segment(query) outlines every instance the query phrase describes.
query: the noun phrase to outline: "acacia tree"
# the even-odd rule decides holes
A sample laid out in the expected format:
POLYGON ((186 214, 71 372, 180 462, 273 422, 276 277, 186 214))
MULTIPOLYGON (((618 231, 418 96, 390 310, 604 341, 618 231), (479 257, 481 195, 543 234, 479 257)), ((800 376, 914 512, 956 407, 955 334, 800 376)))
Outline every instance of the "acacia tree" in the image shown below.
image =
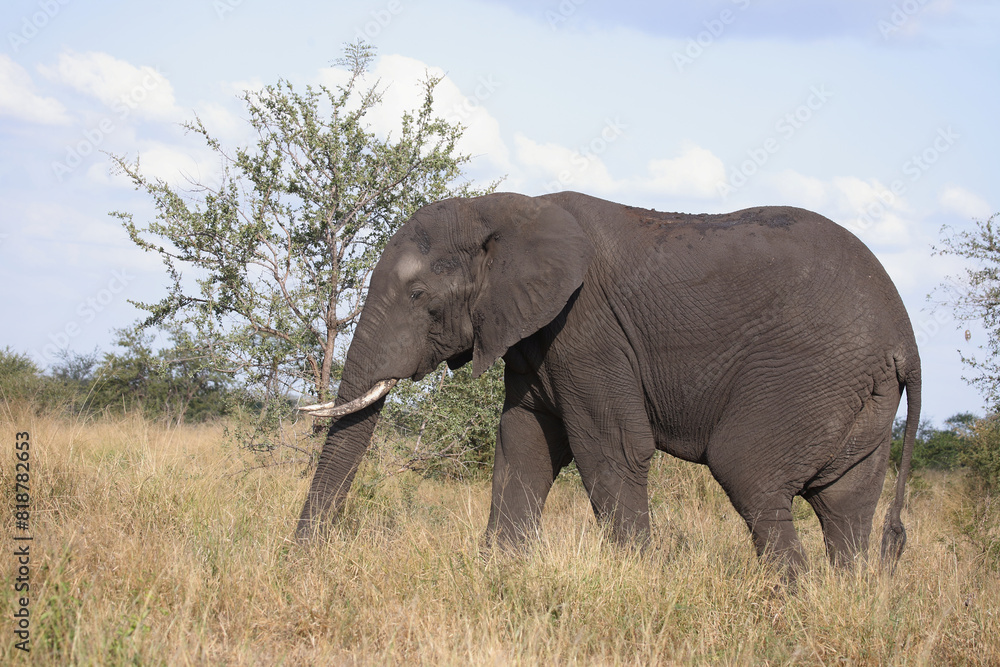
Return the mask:
POLYGON ((287 80, 243 96, 257 139, 255 145, 228 152, 198 118, 184 127, 201 137, 219 159, 223 173, 217 185, 196 182, 186 191, 143 175, 138 162, 114 155, 116 166, 153 199, 158 216, 143 227, 128 213, 117 213, 135 244, 162 257, 173 282, 166 297, 154 304, 135 303, 149 313, 142 327, 171 322, 189 328, 196 340, 213 341, 204 351, 220 370, 237 374, 272 398, 293 391, 315 394, 321 401, 330 400, 331 382, 337 376, 338 345, 351 330, 363 306, 367 279, 388 239, 418 207, 449 196, 478 194, 458 182, 468 157, 455 152, 463 128, 433 115, 433 91, 439 80, 429 76, 422 82, 423 104, 404 115, 397 136, 378 137, 366 120, 383 99, 378 83, 367 88, 363 81, 374 56, 374 48, 360 42, 347 46, 337 65, 348 70, 347 82, 333 89, 308 86, 300 93, 287 80))
MULTIPOLYGON (((960 231, 944 228, 941 247, 934 248, 938 254, 959 256, 968 262, 963 274, 952 278, 938 290, 942 305, 950 305, 959 321, 980 323, 986 332, 986 342, 979 346, 980 354, 967 357, 960 353, 964 364, 973 372, 965 379, 978 388, 985 399, 990 415, 964 427, 964 447, 959 459, 979 485, 994 494, 1000 487, 1000 232, 997 228, 999 213, 986 220, 977 220, 973 230, 960 231)), ((996 522, 995 501, 988 497, 977 512, 983 517, 981 522, 970 524, 973 529, 966 534, 986 539, 995 558, 1000 546, 995 537, 1000 526, 996 522)))
POLYGON ((948 282, 940 286, 936 293, 942 305, 951 307, 957 319, 963 322, 978 322, 984 327, 987 337, 985 344, 979 346, 982 354, 967 357, 960 352, 963 363, 973 372, 966 380, 978 388, 987 401, 992 412, 1000 413, 1000 232, 997 228, 999 213, 984 221, 977 219, 974 230, 956 231, 950 228, 942 228, 942 244, 934 249, 937 254, 957 256, 969 261, 962 275, 950 278, 948 282))

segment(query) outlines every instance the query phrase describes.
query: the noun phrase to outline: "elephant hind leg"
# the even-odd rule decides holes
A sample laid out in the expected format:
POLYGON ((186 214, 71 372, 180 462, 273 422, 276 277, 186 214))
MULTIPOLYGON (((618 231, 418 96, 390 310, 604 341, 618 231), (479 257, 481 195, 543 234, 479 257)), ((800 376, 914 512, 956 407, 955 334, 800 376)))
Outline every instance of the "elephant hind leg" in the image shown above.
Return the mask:
POLYGON ((867 551, 872 524, 873 506, 870 512, 860 511, 854 506, 858 500, 847 489, 846 493, 834 488, 837 483, 819 492, 807 492, 804 496, 818 516, 822 529, 828 556, 832 564, 838 567, 851 567, 859 557, 864 555, 867 551))
POLYGON ((884 481, 888 446, 874 451, 835 481, 822 487, 807 489, 802 495, 811 505, 819 518, 829 559, 836 566, 851 566, 859 556, 864 556, 867 552, 874 514, 884 481))
POLYGON ((822 528, 828 556, 835 566, 850 566, 867 552, 874 514, 883 486, 888 460, 891 435, 890 424, 898 403, 898 396, 874 396, 862 411, 849 434, 845 453, 848 457, 833 468, 851 467, 831 481, 828 475, 821 475, 813 485, 806 488, 802 494, 816 512, 822 528))
POLYGON ((758 555, 764 560, 786 569, 792 577, 806 565, 805 553, 795 530, 792 514, 792 497, 781 497, 773 496, 768 498, 763 497, 753 498, 748 502, 734 502, 734 506, 746 522, 751 534, 758 555))
POLYGON ((794 448, 790 443, 797 438, 793 425, 783 425, 779 420, 762 418, 764 411, 750 401, 743 410, 734 410, 715 430, 707 451, 706 462, 712 474, 726 493, 733 506, 748 525, 757 553, 761 558, 787 570, 790 579, 806 565, 805 554, 794 526, 791 502, 806 480, 796 478, 801 472, 787 469, 787 452, 794 448))

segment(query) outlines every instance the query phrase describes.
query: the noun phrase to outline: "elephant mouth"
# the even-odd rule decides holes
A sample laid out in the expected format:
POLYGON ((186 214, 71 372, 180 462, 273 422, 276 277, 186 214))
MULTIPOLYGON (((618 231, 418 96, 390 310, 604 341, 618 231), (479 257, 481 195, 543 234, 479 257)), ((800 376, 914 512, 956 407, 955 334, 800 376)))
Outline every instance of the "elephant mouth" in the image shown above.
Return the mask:
POLYGON ((398 379, 386 379, 378 382, 364 395, 348 403, 335 407, 335 401, 315 405, 298 407, 299 410, 315 417, 327 417, 338 418, 361 410, 381 399, 397 384, 398 379))

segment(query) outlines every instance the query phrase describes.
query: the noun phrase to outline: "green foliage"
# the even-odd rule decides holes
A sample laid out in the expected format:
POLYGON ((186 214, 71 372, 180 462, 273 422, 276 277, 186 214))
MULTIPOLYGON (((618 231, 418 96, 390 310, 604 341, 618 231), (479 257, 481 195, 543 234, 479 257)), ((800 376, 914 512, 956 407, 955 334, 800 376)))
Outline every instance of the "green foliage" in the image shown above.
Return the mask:
MULTIPOLYGON (((261 454, 270 454, 281 444, 299 449, 296 445, 290 443, 292 436, 286 426, 292 423, 296 417, 295 403, 289 399, 271 394, 255 395, 241 389, 233 393, 230 403, 229 419, 224 429, 224 434, 228 442, 238 447, 261 454)), ((312 458, 312 453, 302 452, 308 454, 308 458, 312 458)))
POLYGON ((388 239, 417 208, 449 196, 475 194, 459 182, 468 157, 454 152, 463 128, 436 117, 432 110, 436 78, 423 80, 423 105, 403 115, 399 131, 383 139, 370 129, 369 118, 383 101, 380 89, 361 85, 374 56, 373 48, 360 42, 347 47, 338 65, 345 70, 345 83, 333 89, 307 86, 303 93, 284 80, 243 96, 257 143, 226 150, 198 118, 186 125, 217 156, 222 174, 218 183, 196 183, 194 191, 182 191, 163 181, 145 176, 136 162, 115 156, 117 167, 154 201, 157 218, 140 226, 129 213, 116 213, 137 246, 162 257, 173 284, 160 302, 136 305, 150 313, 143 327, 170 322, 213 344, 204 351, 211 366, 241 379, 252 395, 266 399, 303 393, 327 400, 339 368, 339 353, 363 306, 368 276, 388 239))
MULTIPOLYGON (((973 485, 987 492, 1000 491, 1000 416, 993 415, 980 419, 969 413, 959 413, 946 420, 944 430, 933 429, 928 422, 921 423, 914 446, 912 465, 914 472, 925 468, 947 470, 963 467, 973 485)), ((905 424, 904 420, 898 419, 894 422, 891 461, 898 466, 900 462, 905 424)))
POLYGON ((972 427, 965 447, 961 456, 961 463, 966 467, 974 481, 978 483, 984 490, 995 494, 1000 491, 1000 416, 992 415, 984 419, 978 420, 972 427))
MULTIPOLYGON (((946 429, 936 430, 927 420, 920 423, 915 440, 911 467, 914 471, 926 468, 934 469, 949 470, 963 464, 963 454, 967 448, 969 436, 977 417, 970 413, 959 413, 945 421, 946 429)), ((891 460, 896 466, 900 464, 905 427, 905 419, 899 418, 894 421, 891 454, 891 460)))
POLYGON ((42 384, 41 403, 50 408, 55 408, 70 414, 80 414, 89 411, 93 406, 91 399, 95 369, 99 362, 99 354, 96 349, 89 353, 73 353, 67 349, 60 352, 58 362, 50 369, 49 376, 44 379, 42 384))
POLYGON ((106 354, 62 352, 58 362, 45 375, 26 355, 14 352, 9 348, 0 351, 0 396, 7 402, 27 402, 38 412, 59 412, 71 415, 141 411, 146 417, 178 423, 203 421, 225 415, 229 408, 231 379, 203 364, 197 357, 197 348, 191 339, 178 332, 171 335, 172 345, 156 352, 152 350, 152 336, 129 330, 118 331, 117 345, 121 351, 106 354))
POLYGON ((152 349, 153 335, 135 330, 120 330, 116 344, 122 352, 105 354, 101 363, 92 375, 89 403, 94 408, 118 411, 142 410, 148 417, 180 424, 186 421, 200 422, 226 414, 231 378, 213 368, 207 357, 204 344, 200 344, 182 330, 176 328, 169 332, 170 346, 156 352, 152 349))
POLYGON ((40 388, 40 371, 28 355, 16 352, 8 346, 0 351, 0 398, 8 402, 34 399, 40 388))
MULTIPOLYGON (((292 415, 290 400, 302 394, 326 400, 339 374, 342 351, 365 301, 368 277, 390 236, 420 207, 447 197, 483 194, 462 181, 462 167, 470 158, 455 151, 464 128, 435 116, 432 102, 439 79, 428 76, 422 83, 422 103, 401 117, 399 129, 384 137, 371 130, 371 117, 381 115, 382 89, 364 82, 375 51, 362 42, 347 46, 340 61, 343 85, 297 88, 285 80, 242 96, 256 140, 249 146, 225 148, 198 117, 184 125, 216 156, 219 178, 193 181, 187 190, 144 174, 138 157, 113 156, 115 166, 154 203, 155 217, 143 224, 127 212, 115 212, 135 245, 162 258, 171 282, 167 294, 155 303, 135 303, 148 314, 136 330, 119 332, 119 353, 70 357, 45 379, 28 360, 8 351, 0 359, 0 389, 6 392, 60 391, 72 411, 142 411, 148 416, 180 423, 231 413, 230 437, 250 449, 267 451, 283 440, 282 429, 292 415), (152 338, 145 333, 151 326, 166 330, 172 339, 166 350, 154 351, 152 338)), ((502 397, 501 371, 497 369, 475 384, 466 369, 436 385, 431 381, 402 390, 394 403, 397 417, 416 432, 416 460, 430 470, 451 472, 479 467, 491 456, 502 397)))
POLYGON ((26 354, 18 353, 8 347, 0 352, 0 398, 8 403, 28 403, 38 412, 53 411, 75 414, 86 409, 93 368, 97 365, 98 355, 96 351, 88 354, 75 354, 64 350, 49 373, 45 374, 26 354))
POLYGON ((484 476, 492 465, 497 429, 504 401, 503 364, 502 359, 479 378, 472 380, 470 363, 453 373, 444 366, 418 383, 400 383, 386 407, 383 422, 409 438, 400 444, 412 448, 407 454, 410 467, 431 475, 463 478, 484 476))

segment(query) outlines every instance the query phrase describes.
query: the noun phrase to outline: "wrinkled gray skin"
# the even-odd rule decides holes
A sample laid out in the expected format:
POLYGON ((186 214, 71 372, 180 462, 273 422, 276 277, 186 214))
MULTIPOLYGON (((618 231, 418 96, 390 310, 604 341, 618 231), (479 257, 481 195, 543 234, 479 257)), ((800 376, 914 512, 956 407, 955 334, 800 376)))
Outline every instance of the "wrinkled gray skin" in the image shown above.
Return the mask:
MULTIPOLYGON (((506 397, 499 429, 487 537, 505 545, 518 544, 537 529, 543 503, 558 472, 574 459, 596 514, 621 539, 643 538, 649 531, 647 475, 654 449, 707 465, 749 527, 758 553, 798 567, 804 558, 790 513, 794 495, 804 496, 820 518, 829 557, 845 564, 866 548, 889 457, 892 422, 905 388, 908 408, 903 465, 883 536, 883 560, 893 566, 906 539, 899 515, 919 413, 920 365, 912 328, 897 291, 873 254, 855 236, 818 214, 791 207, 754 208, 723 215, 686 215, 637 209, 570 192, 531 198, 513 193, 447 200, 420 209, 391 239, 373 274, 369 294, 347 357, 337 403, 349 402, 385 378, 421 378, 446 360, 453 369, 471 361, 476 376, 504 356, 506 397)), ((367 446, 385 399, 333 423, 298 524, 297 537, 306 542, 337 514, 367 446)))

